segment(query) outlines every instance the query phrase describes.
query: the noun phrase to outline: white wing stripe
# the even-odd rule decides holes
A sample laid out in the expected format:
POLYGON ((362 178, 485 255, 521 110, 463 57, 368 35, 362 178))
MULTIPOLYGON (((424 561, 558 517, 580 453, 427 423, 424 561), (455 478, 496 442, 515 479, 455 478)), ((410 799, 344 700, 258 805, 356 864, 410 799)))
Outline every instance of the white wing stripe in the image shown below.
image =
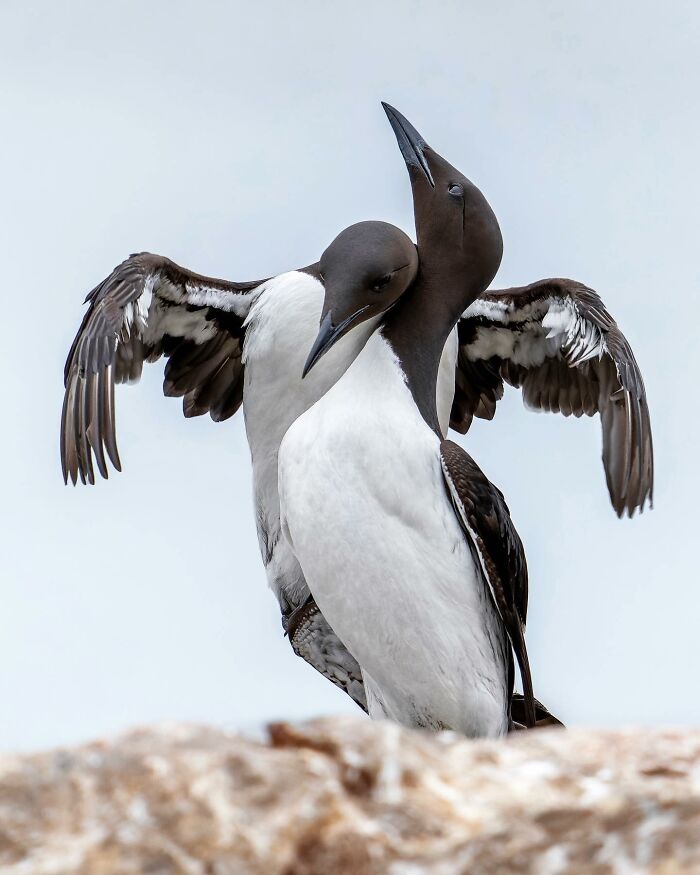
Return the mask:
POLYGON ((236 294, 229 290, 225 291, 215 288, 196 284, 188 281, 185 286, 186 293, 185 297, 188 303, 197 306, 210 306, 225 312, 230 312, 242 317, 247 315, 252 300, 250 292, 236 294))

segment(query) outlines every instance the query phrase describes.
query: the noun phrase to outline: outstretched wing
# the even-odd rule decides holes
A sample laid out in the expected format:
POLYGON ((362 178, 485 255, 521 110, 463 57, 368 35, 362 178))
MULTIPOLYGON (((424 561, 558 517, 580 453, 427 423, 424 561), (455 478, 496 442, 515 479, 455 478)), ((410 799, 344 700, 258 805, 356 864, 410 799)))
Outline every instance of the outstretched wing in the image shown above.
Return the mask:
POLYGON ((459 342, 455 397, 451 415, 451 427, 465 434, 475 416, 491 420, 503 392, 503 382, 522 388, 524 403, 531 409, 564 413, 565 417, 600 414, 603 434, 603 461, 609 494, 617 516, 631 515, 653 499, 653 452, 650 420, 643 379, 630 345, 595 291, 571 279, 546 279, 521 288, 486 292, 469 307, 458 324, 459 342))
POLYGON ((144 362, 156 361, 162 354, 169 358, 165 371, 164 394, 183 397, 184 416, 195 416, 208 412, 216 422, 232 416, 241 404, 243 367, 241 357, 244 322, 253 297, 250 293, 264 282, 234 283, 197 275, 160 256, 142 252, 125 260, 85 298, 89 306, 69 353, 65 368, 65 392, 61 428, 61 459, 65 481, 95 483, 93 460, 103 478, 109 476, 105 454, 117 470, 122 470, 116 443, 114 384, 139 380, 144 362))
POLYGON ((441 442, 440 451, 443 473, 454 508, 468 542, 477 567, 481 569, 509 638, 519 666, 523 687, 525 724, 533 728, 536 721, 536 709, 524 632, 527 612, 528 584, 527 564, 522 544, 513 524, 503 496, 464 450, 452 441, 446 440, 441 442))

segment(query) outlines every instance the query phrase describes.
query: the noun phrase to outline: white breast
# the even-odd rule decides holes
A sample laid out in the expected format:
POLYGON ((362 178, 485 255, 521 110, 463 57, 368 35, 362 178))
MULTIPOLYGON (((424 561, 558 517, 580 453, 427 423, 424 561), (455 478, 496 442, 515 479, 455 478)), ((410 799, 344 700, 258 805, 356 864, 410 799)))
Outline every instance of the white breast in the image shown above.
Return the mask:
MULTIPOLYGON (((247 318, 243 360, 245 365, 243 408, 252 461, 257 531, 269 584, 279 600, 295 606, 303 602, 308 593, 300 567, 287 543, 281 538, 278 487, 278 450, 284 434, 297 417, 313 406, 340 377, 354 360, 376 327, 377 319, 369 320, 351 331, 335 344, 324 357, 322 366, 314 368, 303 381, 301 375, 308 353, 318 333, 325 288, 317 279, 302 271, 292 271, 273 278, 259 288, 247 318)), ((446 345, 441 364, 438 403, 441 420, 446 431, 454 390, 454 373, 457 350, 456 331, 446 345)))
POLYGON ((299 415, 308 409, 336 382, 359 352, 374 328, 374 322, 365 323, 347 334, 328 353, 324 360, 328 367, 315 369, 302 381, 301 374, 309 351, 318 332, 324 293, 323 285, 308 273, 293 271, 276 277, 261 286, 247 318, 243 360, 245 365, 243 407, 252 463, 258 536, 270 586, 279 600, 294 605, 300 604, 308 594, 300 568, 292 552, 280 536, 277 460, 280 443, 286 431, 299 415))
POLYGON ((506 729, 506 683, 503 633, 445 490, 439 459, 439 440, 420 416, 391 348, 379 333, 374 335, 344 377, 288 430, 280 450, 280 478, 282 521, 310 588, 325 616, 370 678, 380 712, 408 725, 447 726, 472 735, 497 735, 506 729))

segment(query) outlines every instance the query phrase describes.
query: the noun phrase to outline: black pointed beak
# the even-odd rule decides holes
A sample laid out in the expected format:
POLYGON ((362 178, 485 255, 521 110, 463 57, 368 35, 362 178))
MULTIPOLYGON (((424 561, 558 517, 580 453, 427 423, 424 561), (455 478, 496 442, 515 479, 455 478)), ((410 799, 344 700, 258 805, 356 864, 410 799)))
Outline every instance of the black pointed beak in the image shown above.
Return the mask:
POLYGON ((331 312, 327 313, 321 322, 319 332, 306 360, 302 374, 302 380, 324 354, 334 345, 369 307, 369 305, 365 305, 343 320, 338 325, 334 325, 331 312))
POLYGON ((419 168, 424 174, 430 184, 434 189, 435 185, 424 151, 427 145, 424 139, 405 117, 389 104, 382 102, 383 107, 396 136, 400 150, 407 165, 419 168))

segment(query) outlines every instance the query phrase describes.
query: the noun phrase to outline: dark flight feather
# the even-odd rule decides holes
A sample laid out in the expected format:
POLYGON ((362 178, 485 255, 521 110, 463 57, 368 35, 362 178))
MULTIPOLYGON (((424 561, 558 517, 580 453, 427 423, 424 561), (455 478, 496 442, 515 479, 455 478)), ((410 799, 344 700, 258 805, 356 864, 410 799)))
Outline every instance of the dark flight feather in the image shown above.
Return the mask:
POLYGON ((182 396, 185 415, 198 415, 209 412, 217 422, 234 414, 242 401, 243 366, 241 360, 246 304, 241 300, 263 282, 234 283, 197 275, 160 256, 143 253, 129 257, 86 296, 89 306, 69 353, 64 371, 65 393, 62 416, 60 449, 64 481, 95 483, 95 464, 101 477, 108 477, 107 457, 117 470, 121 470, 116 437, 114 382, 134 382, 140 378, 144 362, 155 362, 162 354, 169 358, 165 373, 164 394, 182 396))
POLYGON ((603 439, 603 462, 610 499, 618 516, 631 515, 653 504, 653 447, 649 412, 642 375, 628 341, 594 290, 569 279, 546 279, 524 287, 485 292, 468 308, 458 325, 459 347, 455 394, 450 423, 455 430, 466 434, 474 417, 492 419, 505 382, 522 390, 524 403, 532 409, 578 416, 600 413, 603 439))
POLYGON ((527 613, 528 577, 525 553, 502 494, 488 479, 467 453, 452 441, 442 440, 440 451, 443 473, 449 494, 477 566, 481 570, 497 611, 503 623, 519 666, 523 687, 525 724, 528 728, 536 726, 536 710, 531 675, 524 634, 527 613))

